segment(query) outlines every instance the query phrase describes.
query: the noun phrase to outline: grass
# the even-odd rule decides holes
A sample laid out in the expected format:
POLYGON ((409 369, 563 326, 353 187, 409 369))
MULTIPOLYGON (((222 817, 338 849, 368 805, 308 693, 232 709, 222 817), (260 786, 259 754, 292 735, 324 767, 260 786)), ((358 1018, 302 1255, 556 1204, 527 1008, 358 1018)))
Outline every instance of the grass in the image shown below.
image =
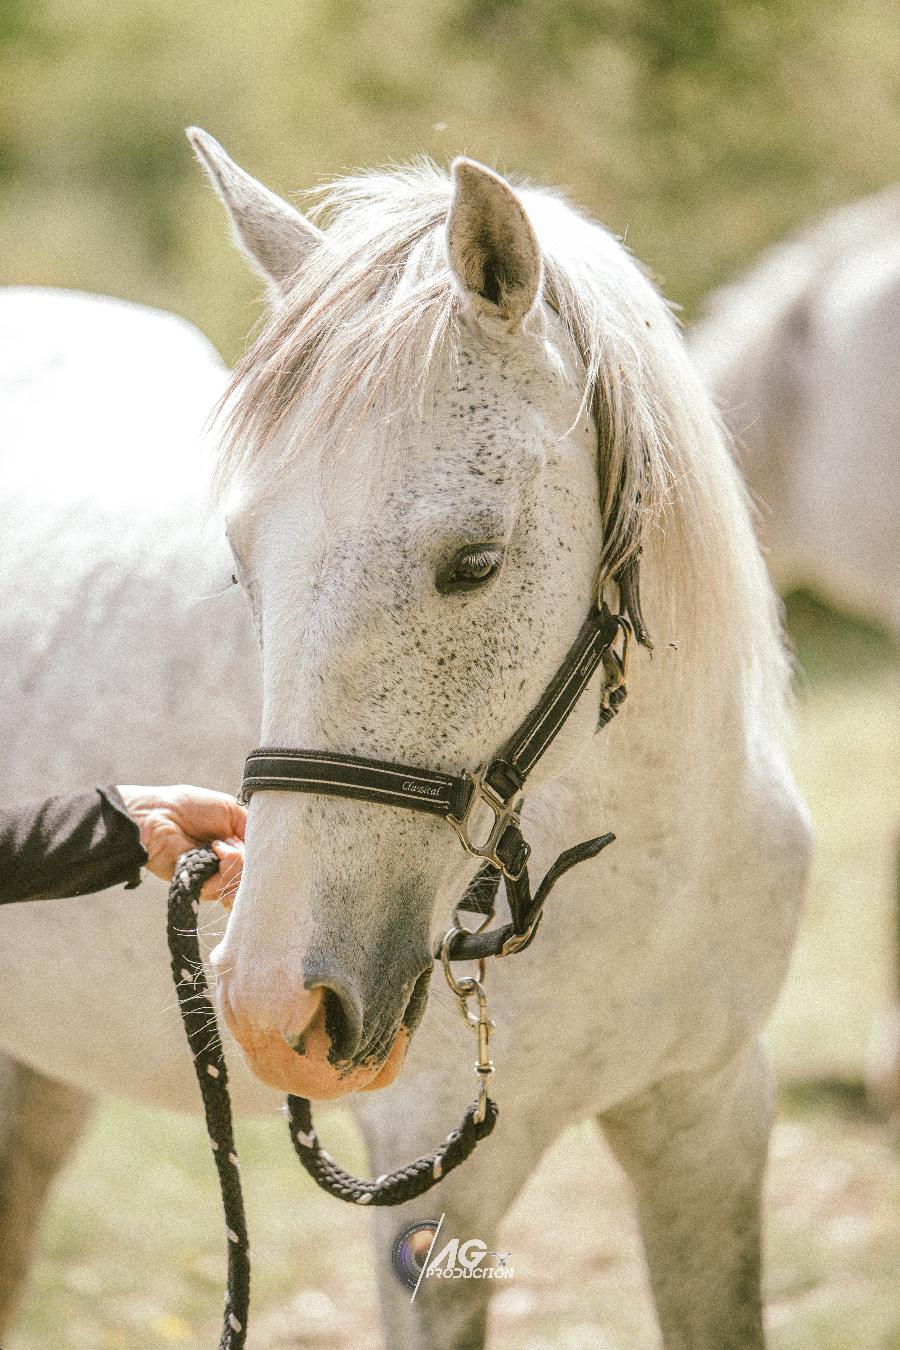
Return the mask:
MULTIPOLYGON (((7 1350, 154 1350, 168 1345, 203 1350, 217 1341, 225 1258, 220 1209, 205 1135, 196 1120, 116 1102, 107 1103, 55 1201, 47 1226, 33 1294, 7 1350)), ((254 1254, 254 1313, 278 1302, 302 1287, 369 1302, 375 1315, 366 1215, 343 1211, 312 1185, 298 1166, 287 1141, 284 1120, 280 1118, 240 1123, 237 1133, 254 1254), (354 1261, 346 1267, 343 1247, 350 1237, 354 1261), (303 1235, 316 1234, 313 1244, 303 1235)), ((366 1165, 350 1122, 338 1115, 328 1127, 336 1151, 359 1167, 366 1165)))
POLYGON ((794 1078, 829 1077, 858 1080, 862 1074, 873 1027, 886 1010, 896 979, 893 948, 895 868, 900 835, 900 687, 898 653, 892 642, 860 624, 831 615, 807 595, 798 594, 788 604, 788 621, 799 664, 798 733, 794 756, 795 771, 815 821, 816 847, 811 886, 792 969, 770 1035, 781 1074, 794 1078))
MULTIPOLYGON (((772 1350, 895 1350, 900 1343, 900 1159, 887 1127, 867 1109, 860 1084, 871 1027, 887 1006, 893 975, 890 943, 894 844, 898 826, 900 706, 895 649, 885 639, 798 596, 789 604, 788 617, 802 671, 795 765, 818 826, 818 854, 798 951, 770 1036, 784 1086, 767 1187, 767 1306, 772 1350)), ((114 1102, 106 1105, 49 1210, 30 1298, 6 1350, 205 1350, 217 1340, 224 1262, 221 1222, 205 1138, 197 1122, 114 1102)), ((505 1225, 504 1240, 515 1256, 516 1279, 498 1293, 492 1313, 491 1350, 650 1350, 656 1341, 636 1229, 624 1183, 586 1124, 568 1132, 551 1151, 505 1225)), ((374 1349, 381 1345, 367 1215, 337 1205, 315 1188, 296 1165, 279 1118, 239 1126, 238 1136, 254 1251, 253 1350, 374 1349)), ((336 1112, 328 1129, 336 1151, 353 1166, 365 1166, 350 1122, 336 1112)))

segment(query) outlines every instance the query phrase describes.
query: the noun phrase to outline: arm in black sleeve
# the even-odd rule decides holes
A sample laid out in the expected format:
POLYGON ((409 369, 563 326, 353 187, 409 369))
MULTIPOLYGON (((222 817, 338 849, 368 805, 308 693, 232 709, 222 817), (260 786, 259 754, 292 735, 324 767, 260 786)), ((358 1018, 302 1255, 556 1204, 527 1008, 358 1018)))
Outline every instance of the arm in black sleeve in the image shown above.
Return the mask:
POLYGON ((53 797, 42 802, 0 811, 0 904, 24 900, 67 897, 98 891, 123 882, 132 888, 140 883, 140 868, 147 860, 147 854, 140 843, 139 832, 115 787, 105 786, 83 793, 53 797))

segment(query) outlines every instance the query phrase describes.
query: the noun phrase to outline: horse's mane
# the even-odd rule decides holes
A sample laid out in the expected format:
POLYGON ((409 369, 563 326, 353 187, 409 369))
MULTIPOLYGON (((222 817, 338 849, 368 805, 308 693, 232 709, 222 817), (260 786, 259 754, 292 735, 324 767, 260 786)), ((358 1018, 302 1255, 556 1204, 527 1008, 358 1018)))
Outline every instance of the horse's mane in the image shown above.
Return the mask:
MULTIPOLYGON (((673 318, 650 282, 619 242, 553 192, 518 186, 543 252, 545 296, 585 364, 585 401, 594 416, 600 440, 600 487, 605 546, 600 565, 601 585, 665 529, 666 549, 677 546, 688 576, 674 631, 686 626, 685 603, 694 612, 689 621, 698 634, 712 623, 719 662, 731 640, 736 661, 776 716, 783 702, 786 666, 775 605, 753 535, 743 493, 711 406, 687 357, 673 318)), ((444 227, 452 191, 452 179, 429 160, 408 167, 339 179, 320 191, 312 212, 325 227, 325 241, 305 259, 293 283, 238 365, 222 404, 223 431, 216 483, 220 498, 236 478, 264 458, 267 477, 301 454, 313 435, 327 428, 330 447, 346 446, 363 418, 377 416, 386 424, 416 408, 441 357, 451 359, 461 314, 459 297, 445 254, 444 227), (303 428, 290 414, 303 402, 303 428)))

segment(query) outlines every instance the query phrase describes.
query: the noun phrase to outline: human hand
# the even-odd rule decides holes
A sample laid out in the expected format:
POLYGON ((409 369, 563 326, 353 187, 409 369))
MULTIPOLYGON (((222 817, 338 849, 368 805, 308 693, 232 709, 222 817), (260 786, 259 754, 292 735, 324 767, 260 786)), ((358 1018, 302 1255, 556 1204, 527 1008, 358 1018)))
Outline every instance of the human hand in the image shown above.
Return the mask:
POLYGON ((166 881, 171 881, 177 859, 187 850, 200 847, 209 847, 221 861, 219 869, 204 885, 200 895, 203 900, 218 900, 230 910, 240 877, 243 863, 246 810, 235 798, 223 793, 187 785, 156 787, 128 785, 117 787, 129 814, 138 826, 141 843, 148 855, 147 868, 166 881))

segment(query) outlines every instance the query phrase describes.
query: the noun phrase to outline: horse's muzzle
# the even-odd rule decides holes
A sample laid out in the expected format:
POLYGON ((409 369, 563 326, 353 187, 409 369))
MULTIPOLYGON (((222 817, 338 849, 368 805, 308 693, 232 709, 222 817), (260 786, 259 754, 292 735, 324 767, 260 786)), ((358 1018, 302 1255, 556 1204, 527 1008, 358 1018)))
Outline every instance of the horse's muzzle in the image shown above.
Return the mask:
POLYGON ((426 971, 416 982, 400 1021, 385 1027, 381 1034, 367 1037, 368 1049, 361 1043, 363 1022, 360 1011, 344 991, 320 984, 304 991, 287 1025, 282 1028, 256 1026, 231 999, 227 979, 220 977, 219 997, 222 1014, 251 1071, 267 1085, 284 1092, 315 1100, 335 1099, 356 1091, 372 1091, 389 1085, 401 1070, 411 1036, 424 1008, 430 971, 426 971))

